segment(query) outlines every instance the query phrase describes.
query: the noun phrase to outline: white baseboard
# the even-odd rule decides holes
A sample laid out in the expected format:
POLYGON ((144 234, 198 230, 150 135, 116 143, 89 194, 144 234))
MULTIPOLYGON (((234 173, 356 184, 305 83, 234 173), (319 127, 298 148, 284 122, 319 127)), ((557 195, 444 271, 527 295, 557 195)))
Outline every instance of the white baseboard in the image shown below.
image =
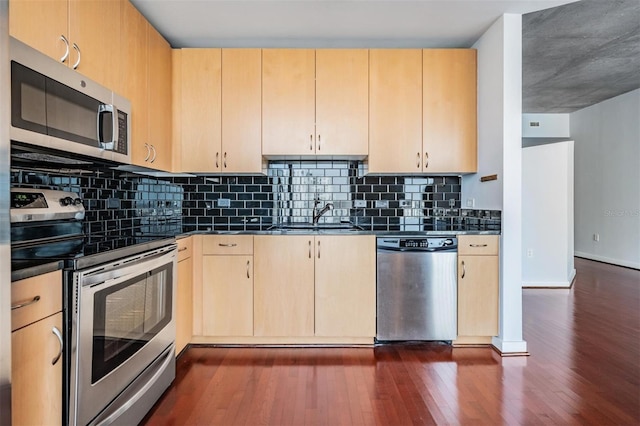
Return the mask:
POLYGON ((492 344, 501 354, 506 356, 511 355, 528 355, 527 347, 527 343, 523 340, 517 341, 505 341, 498 337, 492 337, 492 344))
POLYGON ((636 269, 640 269, 640 262, 632 262, 623 260, 615 259, 584 252, 575 251, 574 254, 577 257, 598 261, 615 265, 636 269))
POLYGON ((567 281, 543 281, 539 282, 531 281, 523 281, 522 286, 524 288, 570 288, 576 275, 576 271, 577 270, 573 269, 570 274, 567 281))

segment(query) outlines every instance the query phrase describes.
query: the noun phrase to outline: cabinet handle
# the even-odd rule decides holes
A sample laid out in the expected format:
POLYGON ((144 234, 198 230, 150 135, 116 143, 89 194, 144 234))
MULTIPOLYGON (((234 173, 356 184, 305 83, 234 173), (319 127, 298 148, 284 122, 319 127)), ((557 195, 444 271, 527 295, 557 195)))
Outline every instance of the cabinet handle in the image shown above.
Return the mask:
POLYGON ((247 267, 246 274, 248 280, 250 277, 250 262, 248 259, 247 263, 247 267))
POLYGON ((223 158, 223 162, 224 168, 227 168, 227 152, 224 152, 223 158))
POLYGON ((417 168, 420 168, 420 154, 418 151, 417 156, 417 161, 416 159, 417 163, 416 164, 417 168))
POLYGON ((154 145, 150 145, 150 147, 153 152, 153 156, 150 160, 151 164, 152 162, 153 164, 157 156, 157 152, 155 147, 154 145))
POLYGON ((424 168, 428 168, 429 162, 429 157, 428 152, 425 152, 424 156, 425 158, 425 163, 424 168))
POLYGON ((77 69, 81 61, 81 52, 77 44, 75 43, 73 43, 73 47, 75 51, 76 50, 78 54, 77 58, 78 58, 76 62, 74 63, 73 68, 74 70, 77 69))
POLYGON ((181 247, 183 248, 179 248, 178 251, 178 252, 182 252, 187 250, 187 247, 181 247))
POLYGON ((65 50, 66 48, 64 55, 60 58, 60 62, 63 63, 68 59, 70 52, 70 47, 69 42, 65 36, 61 34, 60 38, 65 44, 65 50))
POLYGON ((230 243, 226 244, 221 243, 217 244, 221 247, 234 247, 238 245, 235 243, 230 243))
POLYGON ((487 247, 487 244, 470 244, 470 247, 487 247))
POLYGON ((310 150, 313 150, 313 134, 311 134, 310 137, 310 150))
POLYGON ((318 259, 322 258, 321 257, 321 250, 320 252, 321 243, 322 242, 318 241, 318 259))
POLYGON ((149 144, 147 143, 144 144, 147 150, 147 153, 144 159, 144 160, 146 163, 149 159, 151 155, 151 149, 149 144))
POLYGON ((321 136, 322 135, 318 134, 317 139, 317 150, 320 151, 321 149, 321 136))
POLYGON ((61 356, 63 349, 63 341, 62 336, 60 330, 58 330, 58 328, 54 326, 52 329, 52 333, 56 336, 59 342, 59 351, 57 355, 53 358, 51 364, 54 365, 57 363, 61 356))
POLYGON ((21 308, 28 306, 37 302, 41 299, 40 295, 36 295, 34 298, 28 301, 22 302, 11 306, 11 310, 13 310, 21 308))
POLYGON ((219 152, 216 152, 216 156, 215 165, 216 168, 219 168, 219 152))
POLYGON ((463 279, 465 277, 466 273, 465 262, 463 261, 461 261, 462 271, 461 278, 463 279))
POLYGON ((312 258, 311 249, 311 241, 309 241, 308 244, 308 254, 310 260, 312 258))

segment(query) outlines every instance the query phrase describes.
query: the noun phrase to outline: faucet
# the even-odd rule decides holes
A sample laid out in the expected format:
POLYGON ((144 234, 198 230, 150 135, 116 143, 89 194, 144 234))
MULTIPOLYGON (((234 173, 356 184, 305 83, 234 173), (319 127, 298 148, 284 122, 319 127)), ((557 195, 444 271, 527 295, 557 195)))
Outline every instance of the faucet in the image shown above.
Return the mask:
POLYGON ((318 210, 317 208, 320 203, 320 200, 316 197, 314 200, 313 215, 312 224, 317 224, 321 216, 323 215, 330 210, 334 209, 334 205, 331 203, 327 203, 322 209, 318 210))

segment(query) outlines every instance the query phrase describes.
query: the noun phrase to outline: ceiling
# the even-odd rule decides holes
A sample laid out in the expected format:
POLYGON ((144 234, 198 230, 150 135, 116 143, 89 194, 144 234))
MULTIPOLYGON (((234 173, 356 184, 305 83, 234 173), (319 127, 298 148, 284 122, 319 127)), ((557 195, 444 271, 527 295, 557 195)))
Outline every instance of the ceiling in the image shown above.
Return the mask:
POLYGON ((173 47, 402 47, 470 47, 490 26, 503 13, 526 13, 571 2, 576 0, 323 0, 130 0, 142 13, 167 39, 173 47))
POLYGON ((583 0, 579 2, 523 15, 523 113, 569 113, 630 91, 640 87, 640 0, 583 0))

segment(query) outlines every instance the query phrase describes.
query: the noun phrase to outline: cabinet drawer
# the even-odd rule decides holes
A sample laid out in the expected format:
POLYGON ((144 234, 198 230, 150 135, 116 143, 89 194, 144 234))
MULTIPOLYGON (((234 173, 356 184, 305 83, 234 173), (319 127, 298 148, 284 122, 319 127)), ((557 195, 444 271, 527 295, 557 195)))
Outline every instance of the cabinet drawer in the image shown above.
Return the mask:
POLYGON ((253 235, 216 235, 214 236, 204 236, 203 241, 203 255, 248 255, 253 254, 253 235))
POLYGON ((11 286, 12 328, 13 331, 53 314, 62 310, 62 271, 59 270, 18 281, 13 282, 11 286), (22 307, 14 308, 14 306, 23 305, 22 307))
POLYGON ((192 257, 193 250, 193 246, 192 237, 182 238, 177 240, 178 262, 188 258, 192 257))
POLYGON ((458 237, 458 255, 498 255, 499 239, 499 235, 462 235, 458 237))

